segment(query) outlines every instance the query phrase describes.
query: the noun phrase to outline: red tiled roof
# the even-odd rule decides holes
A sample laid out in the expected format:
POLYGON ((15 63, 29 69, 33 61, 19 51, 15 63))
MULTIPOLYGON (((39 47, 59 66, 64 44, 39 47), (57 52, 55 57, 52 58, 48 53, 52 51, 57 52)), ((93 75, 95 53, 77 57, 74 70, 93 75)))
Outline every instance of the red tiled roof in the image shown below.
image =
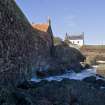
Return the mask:
POLYGON ((48 33, 49 24, 43 23, 45 24, 32 24, 32 26, 36 31, 37 29, 37 33, 38 32, 40 37, 45 41, 50 44, 51 42, 51 36, 49 32, 48 33))
POLYGON ((48 31, 49 25, 47 24, 32 24, 32 26, 35 30, 36 29, 40 31, 47 32, 48 31))

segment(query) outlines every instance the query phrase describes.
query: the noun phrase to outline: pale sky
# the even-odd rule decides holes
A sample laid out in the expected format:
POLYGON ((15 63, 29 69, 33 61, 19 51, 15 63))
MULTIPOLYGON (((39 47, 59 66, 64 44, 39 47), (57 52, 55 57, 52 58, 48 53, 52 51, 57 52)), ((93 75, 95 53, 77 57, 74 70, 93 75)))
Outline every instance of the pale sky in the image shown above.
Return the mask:
POLYGON ((47 22, 47 17, 50 16, 52 24, 52 29, 55 36, 60 36, 58 37, 64 38, 66 32, 74 34, 84 32, 85 34, 85 43, 88 44, 105 44, 105 0, 16 0, 17 3, 24 13, 30 22, 30 23, 34 22, 35 23, 40 23, 47 22))

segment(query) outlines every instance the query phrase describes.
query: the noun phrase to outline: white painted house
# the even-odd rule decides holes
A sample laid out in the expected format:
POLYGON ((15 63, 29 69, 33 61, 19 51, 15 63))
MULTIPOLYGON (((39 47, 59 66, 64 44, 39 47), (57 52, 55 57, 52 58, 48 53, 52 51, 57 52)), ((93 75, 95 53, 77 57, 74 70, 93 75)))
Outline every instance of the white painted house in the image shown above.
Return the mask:
POLYGON ((69 42, 70 46, 74 46, 72 45, 76 46, 81 47, 84 45, 84 33, 82 33, 78 35, 68 35, 66 32, 66 37, 64 38, 70 42, 70 44, 69 42))

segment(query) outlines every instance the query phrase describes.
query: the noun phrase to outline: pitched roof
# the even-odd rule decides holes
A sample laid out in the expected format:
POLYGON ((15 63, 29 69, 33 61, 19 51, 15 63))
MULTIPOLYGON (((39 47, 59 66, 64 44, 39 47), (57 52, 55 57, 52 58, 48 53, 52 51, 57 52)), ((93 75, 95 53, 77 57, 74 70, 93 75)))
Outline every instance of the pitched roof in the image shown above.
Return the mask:
POLYGON ((83 40, 84 39, 84 35, 80 35, 76 36, 75 35, 73 36, 69 36, 69 39, 72 40, 76 40, 80 39, 83 40))
POLYGON ((51 43, 51 36, 49 32, 48 33, 49 24, 45 23, 41 23, 43 24, 32 24, 32 26, 39 34, 39 35, 44 41, 49 43, 50 41, 51 43))
POLYGON ((44 23, 42 24, 32 24, 32 26, 35 30, 36 29, 40 31, 47 32, 49 27, 49 24, 44 23))

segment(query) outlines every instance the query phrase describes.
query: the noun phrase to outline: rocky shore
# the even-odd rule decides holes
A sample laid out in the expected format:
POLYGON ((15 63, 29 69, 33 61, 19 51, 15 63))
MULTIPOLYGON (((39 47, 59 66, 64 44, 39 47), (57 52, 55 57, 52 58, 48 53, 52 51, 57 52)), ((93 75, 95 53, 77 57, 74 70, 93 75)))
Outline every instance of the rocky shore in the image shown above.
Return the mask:
MULTIPOLYGON (((66 69, 68 69, 72 68, 78 71, 81 70, 80 60, 81 61, 83 61, 85 59, 83 55, 77 50, 73 48, 71 48, 66 45, 60 45, 56 46, 52 45, 53 46, 53 50, 52 48, 44 39, 40 37, 40 33, 31 26, 27 19, 18 6, 17 6, 15 1, 13 0, 2 0, 4 1, 0 1, 0 47, 0 81, 1 79, 0 83, 8 83, 10 82, 15 84, 26 79, 31 79, 32 75, 35 75, 37 70, 38 71, 48 71, 47 75, 48 74, 52 75, 57 74, 63 73, 66 69)), ((45 73, 45 74, 42 72, 37 73, 46 76, 46 72, 45 73)))
POLYGON ((86 67, 90 67, 88 66, 83 66, 79 63, 84 61, 85 57, 77 50, 73 48, 71 48, 64 44, 65 43, 55 46, 54 45, 52 50, 47 43, 40 37, 39 36, 39 32, 32 28, 32 27, 18 6, 16 5, 15 0, 0 0, 0 105, 105 105, 105 81, 102 79, 98 79, 98 81, 96 77, 89 77, 82 80, 76 80, 64 78, 63 79, 62 81, 54 81, 49 82, 45 80, 43 80, 37 83, 32 81, 30 81, 33 75, 36 76, 43 77, 56 75, 60 75, 65 73, 65 71, 70 70, 68 71, 74 70, 75 72, 79 72, 86 67), (51 51, 53 51, 53 54, 51 54, 51 51))
MULTIPOLYGON (((95 86, 85 79, 84 81, 80 81, 74 80, 65 79, 60 82, 54 81, 49 82, 47 81, 42 81, 38 83, 32 82, 28 82, 26 81, 22 83, 17 85, 16 87, 10 86, 0 86, 0 105, 105 105, 105 90, 97 88, 95 86)), ((96 86, 100 87, 101 86, 97 83, 98 85, 96 86)), ((91 80, 92 82, 92 79, 91 80)), ((105 81, 104 82, 105 84, 105 81)))

